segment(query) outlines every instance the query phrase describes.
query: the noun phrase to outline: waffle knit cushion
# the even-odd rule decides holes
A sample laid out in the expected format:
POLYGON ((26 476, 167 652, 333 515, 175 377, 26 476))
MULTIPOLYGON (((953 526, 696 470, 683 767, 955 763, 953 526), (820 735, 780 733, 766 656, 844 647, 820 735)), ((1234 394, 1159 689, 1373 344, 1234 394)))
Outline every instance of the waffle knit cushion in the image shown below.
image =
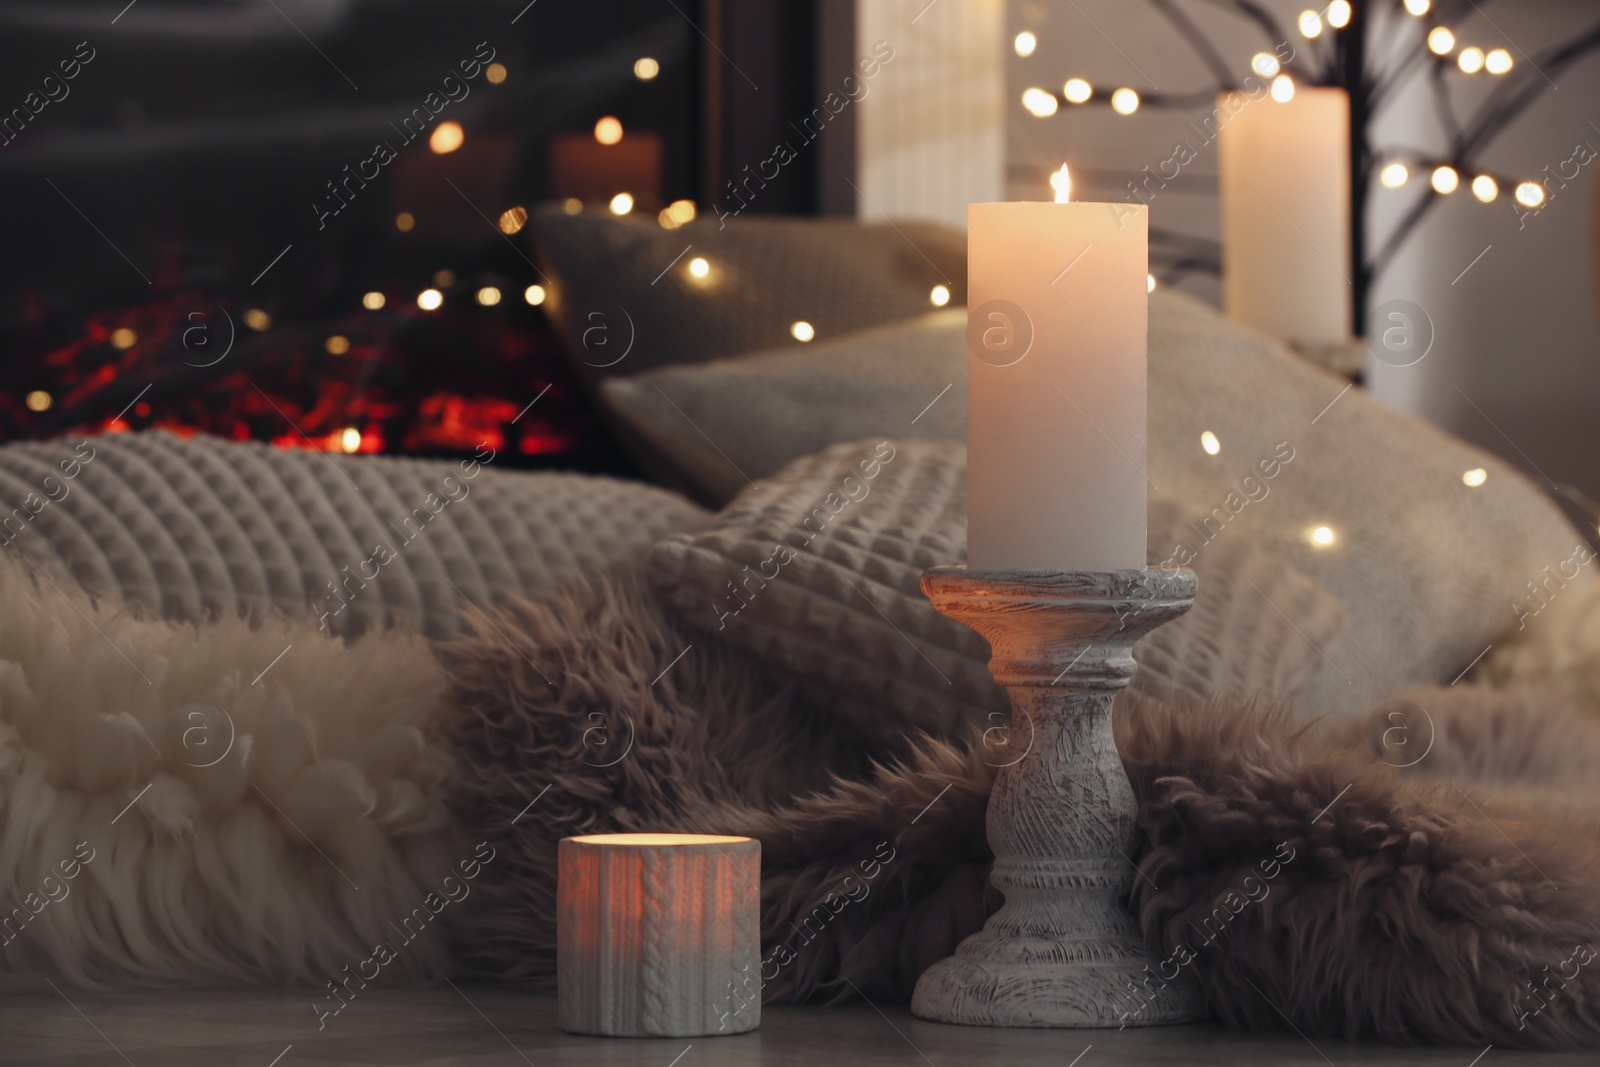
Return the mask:
POLYGON ((849 221, 742 219, 722 223, 708 218, 668 231, 654 222, 590 211, 568 216, 560 207, 547 205, 534 213, 530 232, 542 269, 554 281, 547 308, 565 335, 579 372, 590 378, 625 376, 668 365, 701 362, 774 347, 799 347, 789 330, 795 321, 809 322, 820 341, 927 313, 933 286, 945 284, 960 302, 965 282, 965 235, 931 223, 864 225, 849 221), (696 258, 705 259, 709 273, 698 279, 689 272, 696 258))
POLYGON ((704 523, 705 511, 665 490, 607 478, 495 470, 492 450, 460 462, 338 456, 150 432, 8 445, 0 449, 0 543, 76 579, 90 593, 110 592, 164 617, 187 621, 279 611, 348 637, 372 626, 399 622, 430 638, 456 634, 463 602, 482 608, 501 597, 541 595, 602 568, 639 563, 657 538, 704 523))
MULTIPOLYGON (((1005 712, 1006 696, 989 678, 986 643, 970 629, 931 610, 918 585, 922 570, 965 557, 965 450, 949 443, 902 441, 842 445, 799 461, 728 508, 714 529, 664 540, 651 555, 649 576, 658 595, 684 619, 800 678, 811 693, 871 736, 889 738, 913 728, 944 735, 976 717, 1005 712)), ((1344 606, 1317 583, 1281 559, 1237 539, 1199 561, 1200 593, 1191 612, 1140 641, 1134 689, 1150 696, 1292 700, 1323 666, 1311 642, 1331 644, 1345 627, 1344 606), (1283 616, 1266 609, 1258 598, 1264 593, 1285 609, 1283 616)), ((1175 506, 1159 502, 1152 515, 1158 545, 1183 522, 1175 506)))
MULTIPOLYGON (((1502 588, 1514 588, 1529 557, 1576 536, 1533 489, 1503 470, 1480 490, 1463 492, 1458 471, 1446 480, 1443 461, 1414 449, 1410 463, 1436 471, 1432 487, 1422 478, 1409 500, 1344 500, 1337 511, 1326 489, 1317 496, 1315 473, 1295 471, 1299 456, 1280 462, 1271 487, 1304 478, 1300 498, 1275 487, 1203 543, 1204 514, 1187 505, 1205 493, 1204 483, 1182 500, 1158 494, 1151 509, 1149 557, 1162 563, 1175 543, 1193 543, 1198 549, 1175 562, 1197 570, 1201 587, 1194 610, 1140 642, 1136 691, 1289 702, 1302 714, 1363 708, 1414 684, 1450 680, 1512 622, 1502 588), (1306 544, 1298 536, 1314 516, 1357 516, 1335 520, 1346 540, 1325 551, 1306 544), (1442 551, 1424 547, 1453 527, 1442 551)), ((1003 693, 988 680, 986 644, 973 633, 933 611, 918 587, 920 571, 965 557, 965 450, 954 442, 899 441, 845 443, 798 461, 739 496, 710 528, 665 539, 650 555, 652 587, 684 620, 799 676, 813 691, 822 690, 861 728, 880 735, 909 727, 943 731, 958 721, 1005 709, 1003 693)), ((1187 485, 1170 467, 1154 474, 1163 487, 1187 485)))

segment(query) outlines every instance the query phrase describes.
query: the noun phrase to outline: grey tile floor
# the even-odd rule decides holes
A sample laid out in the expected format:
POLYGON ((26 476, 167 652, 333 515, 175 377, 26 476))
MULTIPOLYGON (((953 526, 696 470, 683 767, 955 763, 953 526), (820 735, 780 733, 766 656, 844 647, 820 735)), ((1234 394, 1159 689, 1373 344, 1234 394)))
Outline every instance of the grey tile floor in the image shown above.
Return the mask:
POLYGON ((1538 1054, 1474 1048, 1416 1049, 1350 1045, 1295 1036, 1246 1034, 1216 1025, 1101 1031, 1019 1031, 942 1026, 913 1019, 904 1007, 766 1008, 758 1031, 742 1036, 674 1039, 605 1039, 562 1034, 556 1027, 555 1001, 495 986, 367 991, 319 1030, 309 994, 286 992, 83 993, 32 982, 0 993, 0 1064, 4 1067, 330 1067, 334 1065, 506 1067, 590 1064, 656 1067, 904 1065, 908 1067, 976 1067, 1038 1063, 1058 1067, 1253 1065, 1324 1067, 1352 1064, 1457 1067, 1575 1067, 1600 1063, 1597 1053, 1538 1054))

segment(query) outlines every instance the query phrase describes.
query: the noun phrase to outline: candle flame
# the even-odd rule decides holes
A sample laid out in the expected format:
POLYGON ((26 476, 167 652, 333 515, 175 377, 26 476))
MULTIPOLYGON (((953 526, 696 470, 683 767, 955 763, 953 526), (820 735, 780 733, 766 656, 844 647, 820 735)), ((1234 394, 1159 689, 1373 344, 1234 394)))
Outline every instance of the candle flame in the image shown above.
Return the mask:
POLYGON ((1051 174, 1050 183, 1055 191, 1054 203, 1070 203, 1072 183, 1068 166, 1064 163, 1058 172, 1051 174))

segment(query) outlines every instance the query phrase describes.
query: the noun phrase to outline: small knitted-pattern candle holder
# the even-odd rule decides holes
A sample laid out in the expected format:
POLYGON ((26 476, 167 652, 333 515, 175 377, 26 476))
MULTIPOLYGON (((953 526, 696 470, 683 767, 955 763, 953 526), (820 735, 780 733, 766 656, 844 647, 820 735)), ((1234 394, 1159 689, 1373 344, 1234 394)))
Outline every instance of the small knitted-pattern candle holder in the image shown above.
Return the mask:
POLYGON ((759 1025, 759 907, 760 843, 745 837, 668 834, 613 834, 564 838, 560 843, 557 911, 559 1023, 568 1032, 610 1036, 699 1036, 747 1032, 759 1025))

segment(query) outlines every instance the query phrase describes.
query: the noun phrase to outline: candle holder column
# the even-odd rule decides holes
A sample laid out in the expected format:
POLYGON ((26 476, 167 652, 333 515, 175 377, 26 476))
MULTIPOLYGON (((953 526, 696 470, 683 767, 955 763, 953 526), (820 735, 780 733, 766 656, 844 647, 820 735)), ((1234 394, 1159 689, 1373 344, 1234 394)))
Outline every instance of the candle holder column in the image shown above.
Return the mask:
POLYGON ((985 829, 995 859, 990 879, 1006 901, 979 931, 921 976, 911 1006, 917 1017, 950 1023, 1023 1027, 1107 1027, 1180 1023, 1208 1018, 1197 990, 1184 979, 1164 980, 1126 902, 1134 871, 1135 800, 1112 736, 1111 703, 1133 674, 1133 642, 1191 607, 1197 583, 1193 572, 1178 570, 1059 571, 1016 569, 975 570, 955 567, 925 571, 921 586, 937 610, 982 634, 992 644, 991 674, 1011 694, 1011 744, 1028 743, 1026 756, 1000 770, 989 802, 985 829))

